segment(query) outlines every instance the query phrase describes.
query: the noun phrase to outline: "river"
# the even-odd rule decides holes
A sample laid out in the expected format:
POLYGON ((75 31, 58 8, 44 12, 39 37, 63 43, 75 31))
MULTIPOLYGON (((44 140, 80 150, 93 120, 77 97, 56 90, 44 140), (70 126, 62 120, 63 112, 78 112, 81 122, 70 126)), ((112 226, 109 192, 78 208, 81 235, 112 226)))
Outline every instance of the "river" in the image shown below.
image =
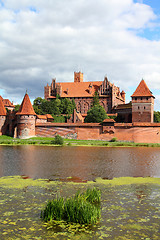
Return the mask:
POLYGON ((70 177, 74 177, 85 180, 93 180, 99 177, 106 179, 111 179, 115 177, 131 176, 132 177, 160 177, 160 148, 142 147, 61 147, 43 146, 24 145, 20 146, 0 146, 0 177, 4 176, 23 175, 36 179, 39 178, 45 178, 53 180, 70 177))

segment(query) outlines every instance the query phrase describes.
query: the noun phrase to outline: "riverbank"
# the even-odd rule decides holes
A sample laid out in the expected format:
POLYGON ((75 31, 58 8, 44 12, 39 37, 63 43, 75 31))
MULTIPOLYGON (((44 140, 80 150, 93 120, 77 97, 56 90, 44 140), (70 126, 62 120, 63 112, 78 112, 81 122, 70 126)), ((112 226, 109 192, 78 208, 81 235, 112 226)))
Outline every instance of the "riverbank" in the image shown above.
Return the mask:
POLYGON ((116 178, 112 180, 104 180, 99 178, 94 182, 78 183, 54 181, 50 181, 43 179, 36 180, 24 178, 26 176, 14 176, 12 177, 4 177, 0 178, 0 187, 1 201, 0 199, 1 210, 0 229, 1 227, 0 238, 5 240, 18 239, 24 240, 29 239, 37 240, 38 239, 60 239, 89 240, 94 239, 123 240, 125 239, 132 240, 147 239, 145 240, 153 239, 158 240, 160 237, 159 228, 160 210, 160 200, 159 196, 160 188, 160 178, 116 178), (57 195, 66 198, 72 196, 78 191, 83 192, 85 189, 94 187, 99 188, 102 194, 101 205, 101 218, 98 224, 91 226, 76 224, 72 224, 61 221, 54 221, 48 224, 44 223, 40 218, 40 213, 48 200, 55 199, 57 195))
MULTIPOLYGON (((64 139, 63 147, 64 146, 84 146, 97 147, 95 146, 102 147, 160 147, 160 143, 140 143, 128 142, 116 141, 116 139, 114 139, 111 141, 93 140, 84 140, 68 139, 64 139)), ((16 139, 9 136, 3 135, 1 136, 0 137, 0 145, 35 145, 58 146, 53 142, 54 138, 42 137, 36 137, 28 139, 16 139)))

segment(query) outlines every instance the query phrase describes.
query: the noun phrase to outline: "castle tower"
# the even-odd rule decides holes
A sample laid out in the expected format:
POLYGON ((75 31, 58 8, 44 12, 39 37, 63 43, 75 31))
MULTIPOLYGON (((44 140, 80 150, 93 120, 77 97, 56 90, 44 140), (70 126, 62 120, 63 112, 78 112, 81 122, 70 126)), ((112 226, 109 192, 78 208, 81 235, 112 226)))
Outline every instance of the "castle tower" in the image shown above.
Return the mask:
POLYGON ((44 97, 47 101, 47 97, 48 99, 51 95, 51 88, 48 84, 47 82, 47 86, 44 87, 44 97))
POLYGON ((122 90, 121 95, 124 100, 125 103, 125 94, 124 90, 122 90))
POLYGON ((83 73, 79 72, 74 72, 74 82, 83 82, 83 73))
POLYGON ((3 103, 2 98, 0 95, 0 135, 4 134, 3 130, 4 124, 6 120, 6 110, 3 103))
POLYGON ((142 80, 135 91, 131 97, 132 97, 132 122, 148 122, 152 123, 153 122, 154 106, 154 98, 155 98, 152 94, 152 93, 149 89, 144 80, 142 80))
POLYGON ((33 137, 35 136, 35 129, 36 113, 35 113, 32 105, 29 98, 28 94, 26 93, 23 100, 18 112, 16 113, 17 119, 17 137, 23 139, 33 137))

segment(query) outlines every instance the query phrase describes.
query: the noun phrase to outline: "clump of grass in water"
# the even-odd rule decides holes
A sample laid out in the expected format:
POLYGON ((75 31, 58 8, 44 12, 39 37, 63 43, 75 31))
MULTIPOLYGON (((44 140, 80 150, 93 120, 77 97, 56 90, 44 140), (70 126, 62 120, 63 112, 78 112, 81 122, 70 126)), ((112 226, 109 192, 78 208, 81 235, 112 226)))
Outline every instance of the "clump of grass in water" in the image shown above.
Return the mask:
POLYGON ((93 224, 97 223, 97 222, 100 217, 101 213, 100 208, 100 204, 101 194, 100 190, 94 188, 92 189, 87 189, 86 192, 80 194, 79 192, 74 196, 65 200, 61 197, 48 202, 44 210, 41 211, 41 217, 44 221, 49 222, 47 221, 57 220, 59 221, 64 220, 68 222, 84 224, 93 224))
POLYGON ((87 191, 81 194, 80 194, 78 191, 76 195, 80 195, 81 196, 89 202, 93 204, 100 204, 101 198, 101 191, 98 189, 94 187, 93 189, 87 188, 89 189, 85 190, 87 191))

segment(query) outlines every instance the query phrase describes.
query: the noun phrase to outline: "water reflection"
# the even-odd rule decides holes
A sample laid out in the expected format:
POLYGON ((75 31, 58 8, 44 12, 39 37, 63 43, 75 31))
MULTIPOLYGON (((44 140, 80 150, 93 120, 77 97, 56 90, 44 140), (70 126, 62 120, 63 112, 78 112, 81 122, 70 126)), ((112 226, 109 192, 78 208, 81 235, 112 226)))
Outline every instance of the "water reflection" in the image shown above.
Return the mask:
POLYGON ((0 176, 19 175, 26 175, 33 178, 46 178, 57 179, 72 176, 78 177, 82 179, 92 180, 98 177, 111 179, 115 177, 127 176, 140 177, 152 176, 153 177, 160 177, 160 163, 159 159, 160 153, 160 148, 147 148, 143 147, 131 148, 127 147, 127 148, 87 147, 60 147, 26 146, 0 146, 0 176))

